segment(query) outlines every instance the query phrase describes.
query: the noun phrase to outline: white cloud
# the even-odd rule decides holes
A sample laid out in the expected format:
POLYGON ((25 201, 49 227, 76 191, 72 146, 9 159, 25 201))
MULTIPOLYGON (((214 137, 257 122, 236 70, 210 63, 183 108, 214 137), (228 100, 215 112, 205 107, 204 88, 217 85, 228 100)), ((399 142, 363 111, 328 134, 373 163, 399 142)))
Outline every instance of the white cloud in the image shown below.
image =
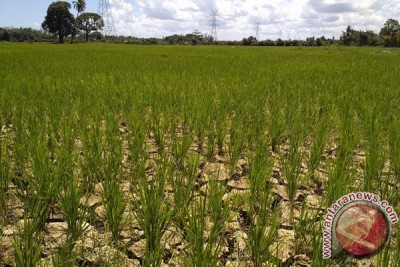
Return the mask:
POLYGON ((218 38, 226 40, 239 40, 255 33, 255 24, 260 22, 260 39, 289 38, 304 38, 308 36, 334 36, 338 37, 348 24, 357 29, 368 29, 378 32, 387 18, 400 18, 400 6, 396 0, 273 0, 266 1, 254 0, 111 0, 113 14, 118 34, 130 35, 141 37, 161 37, 173 34, 184 34, 189 33, 197 29, 204 33, 210 33, 210 14, 212 10, 219 9, 218 38))

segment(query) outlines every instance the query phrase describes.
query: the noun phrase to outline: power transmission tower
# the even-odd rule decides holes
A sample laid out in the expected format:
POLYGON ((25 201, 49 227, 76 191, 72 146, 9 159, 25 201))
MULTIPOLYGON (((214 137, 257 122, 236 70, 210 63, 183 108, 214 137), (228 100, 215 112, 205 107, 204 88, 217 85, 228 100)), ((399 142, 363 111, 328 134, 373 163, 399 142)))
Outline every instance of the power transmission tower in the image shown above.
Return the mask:
POLYGON ((101 17, 102 17, 104 22, 103 33, 106 36, 115 36, 116 34, 116 29, 113 16, 111 10, 111 6, 109 0, 99 0, 99 8, 98 12, 101 17))
POLYGON ((215 42, 216 40, 217 42, 217 34, 218 18, 217 20, 218 14, 219 16, 218 10, 213 10, 211 13, 211 36, 215 42))
POLYGON ((260 23, 256 23, 256 37, 257 41, 261 41, 259 39, 259 29, 260 23))

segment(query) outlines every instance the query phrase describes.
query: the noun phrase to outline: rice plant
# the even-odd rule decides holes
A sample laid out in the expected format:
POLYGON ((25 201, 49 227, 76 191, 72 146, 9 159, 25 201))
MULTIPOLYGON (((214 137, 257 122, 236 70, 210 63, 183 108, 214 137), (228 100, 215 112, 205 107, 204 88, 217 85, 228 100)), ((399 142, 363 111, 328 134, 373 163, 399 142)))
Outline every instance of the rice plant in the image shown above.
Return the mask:
POLYGON ((229 215, 229 206, 221 200, 223 199, 224 189, 215 179, 209 181, 208 193, 209 199, 204 195, 200 195, 194 198, 192 203, 186 210, 184 223, 185 237, 189 245, 187 252, 188 256, 184 265, 191 266, 218 266, 219 255, 224 241, 223 236, 224 225, 229 215))
POLYGON ((123 216, 127 203, 120 187, 121 175, 121 163, 122 159, 121 154, 122 146, 119 139, 118 141, 113 133, 115 131, 114 124, 109 120, 107 135, 107 144, 105 154, 103 179, 102 182, 102 201, 104 205, 106 214, 106 222, 107 226, 111 232, 114 241, 118 241, 123 221, 123 216))
POLYGON ((67 223, 66 238, 65 244, 57 252, 53 259, 53 266, 74 266, 77 255, 73 253, 76 243, 82 236, 88 225, 86 222, 89 220, 89 211, 87 203, 82 203, 81 199, 84 199, 84 188, 82 183, 79 183, 78 179, 74 176, 74 163, 77 162, 77 155, 74 151, 74 141, 70 131, 66 130, 62 135, 64 145, 62 147, 59 152, 59 160, 63 163, 59 173, 60 177, 60 183, 61 189, 57 197, 57 201, 58 207, 67 223))
POLYGON ((39 232, 43 230, 52 205, 54 205, 57 193, 61 183, 62 162, 53 162, 56 161, 52 157, 53 152, 48 151, 47 144, 45 144, 39 140, 32 149, 33 150, 31 155, 32 159, 31 166, 32 164, 32 174, 26 182, 22 181, 18 181, 19 185, 18 192, 18 196, 24 205, 26 216, 33 221, 30 223, 35 231, 39 232))
MULTIPOLYGON (((107 43, 79 44, 68 46, 57 46, 37 43, 31 44, 0 44, 0 206, 2 232, 0 254, 6 256, 1 264, 32 267, 41 261, 59 266, 96 265, 120 265, 123 260, 142 266, 178 265, 197 266, 240 265, 283 265, 280 252, 288 249, 291 255, 286 264, 299 265, 297 256, 306 257, 312 266, 331 266, 352 263, 335 259, 325 261, 322 257, 322 211, 343 195, 355 190, 370 190, 386 199, 398 211, 400 162, 398 64, 399 51, 394 49, 387 53, 380 53, 380 48, 331 47, 327 48, 193 46, 132 46, 107 43), (50 212, 59 212, 57 219, 68 226, 62 246, 52 243, 50 212), (279 227, 295 235, 294 246, 279 246, 279 227), (236 251, 233 233, 239 229, 247 234, 244 250, 236 251), (101 218, 92 213, 100 206, 105 208, 105 216, 101 218), (290 225, 282 224, 279 214, 290 218, 290 225), (168 241, 171 232, 180 238, 168 241), (247 208, 245 216, 237 213, 243 208, 247 208), (104 246, 116 255, 106 255, 104 246), (20 231, 15 231, 18 220, 22 226, 20 231), (281 202, 290 202, 290 211, 281 202), (127 220, 131 213, 135 220, 127 220)), ((397 236, 398 229, 394 227, 391 247, 382 251, 376 262, 378 266, 396 266, 399 247, 397 236)))
POLYGON ((272 162, 267 153, 267 145, 261 145, 256 148, 255 155, 250 164, 250 170, 249 174, 250 184, 250 188, 249 203, 251 203, 250 216, 250 222, 248 238, 248 246, 250 250, 252 259, 254 266, 262 266, 273 259, 273 255, 271 255, 270 248, 276 237, 277 229, 279 221, 277 209, 271 210, 272 199, 271 188, 268 182, 268 179, 272 171, 272 162))
POLYGON ((313 176, 316 169, 317 169, 318 165, 322 159, 321 158, 328 140, 331 124, 330 126, 331 120, 331 115, 328 111, 323 113, 321 120, 315 127, 315 134, 313 143, 311 149, 308 164, 308 171, 311 176, 313 176))
POLYGON ((13 245, 14 249, 15 259, 15 266, 20 267, 35 267, 39 262, 41 258, 42 247, 39 242, 39 233, 36 229, 37 227, 33 221, 33 220, 25 218, 22 227, 20 230, 19 235, 14 237, 13 245))
POLYGON ((184 226, 185 214, 195 191, 195 181, 197 176, 199 161, 198 157, 192 156, 183 162, 183 164, 181 167, 182 171, 177 171, 175 177, 171 177, 171 184, 173 188, 173 195, 175 206, 175 215, 174 220, 179 229, 184 230, 184 226))
POLYGON ((87 222, 89 218, 89 211, 86 203, 81 204, 81 199, 83 196, 83 189, 73 177, 69 177, 64 186, 62 193, 59 195, 58 200, 59 207, 67 223, 68 227, 66 233, 67 236, 66 241, 63 247, 59 249, 53 260, 53 265, 58 266, 74 266, 75 264, 77 255, 73 253, 76 243, 82 236, 87 227, 87 222))
POLYGON ((85 192, 89 193, 93 193, 95 184, 101 181, 102 171, 103 173, 102 157, 102 153, 104 145, 101 139, 101 134, 100 125, 96 122, 92 122, 92 125, 88 125, 86 131, 81 131, 81 135, 80 140, 82 140, 82 152, 83 156, 80 162, 80 167, 82 171, 82 178, 85 192))
POLYGON ((351 111, 347 108, 349 107, 344 107, 347 110, 343 110, 343 114, 341 120, 339 132, 339 138, 340 138, 338 146, 336 153, 336 158, 330 170, 327 191, 327 203, 331 203, 348 192, 351 186, 351 182, 354 178, 354 174, 351 169, 351 165, 354 151, 357 145, 356 133, 353 129, 352 124, 353 123, 351 111))
POLYGON ((164 247, 161 241, 162 236, 170 225, 174 216, 175 211, 169 207, 165 201, 165 197, 164 192, 167 179, 171 172, 170 162, 160 160, 157 172, 151 181, 146 177, 139 177, 139 181, 135 185, 134 191, 137 197, 132 203, 133 211, 139 225, 144 232, 146 240, 146 245, 142 262, 143 266, 159 266, 163 257, 164 247))
POLYGON ((10 158, 8 150, 8 142, 0 137, 0 196, 1 194, 0 201, 0 215, 2 218, 1 220, 6 217, 6 211, 7 213, 6 204, 7 194, 8 192, 11 180, 10 163, 10 158))
POLYGON ((385 153, 383 145, 385 140, 381 134, 382 133, 381 126, 381 120, 380 115, 378 111, 370 110, 371 113, 366 116, 368 116, 366 121, 367 125, 365 127, 367 128, 366 133, 367 148, 366 149, 366 160, 364 172, 364 190, 370 192, 379 192, 382 197, 386 198, 386 195, 384 191, 385 183, 385 179, 382 174, 383 169, 385 161, 385 153))
POLYGON ((394 173, 397 177, 400 175, 400 139, 398 134, 399 128, 400 130, 399 121, 395 118, 393 118, 391 123, 389 126, 389 149, 390 161, 392 169, 394 173))

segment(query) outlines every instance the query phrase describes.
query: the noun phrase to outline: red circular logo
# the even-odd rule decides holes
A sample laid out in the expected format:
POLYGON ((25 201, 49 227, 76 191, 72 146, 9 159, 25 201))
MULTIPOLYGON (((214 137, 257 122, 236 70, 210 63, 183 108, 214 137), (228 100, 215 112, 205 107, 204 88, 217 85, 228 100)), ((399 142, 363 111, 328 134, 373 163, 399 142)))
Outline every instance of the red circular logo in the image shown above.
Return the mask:
POLYGON ((345 208, 336 221, 335 230, 337 240, 341 247, 351 254, 358 257, 367 256, 376 252, 383 246, 389 235, 389 225, 384 215, 379 208, 363 203, 355 203, 345 208))

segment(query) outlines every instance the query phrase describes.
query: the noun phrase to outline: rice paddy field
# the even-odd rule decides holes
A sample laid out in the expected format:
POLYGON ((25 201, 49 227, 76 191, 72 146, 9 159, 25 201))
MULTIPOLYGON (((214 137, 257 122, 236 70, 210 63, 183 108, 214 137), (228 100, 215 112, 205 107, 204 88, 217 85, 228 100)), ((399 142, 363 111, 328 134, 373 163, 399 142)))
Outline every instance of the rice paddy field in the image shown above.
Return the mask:
POLYGON ((346 256, 325 260, 322 254, 323 221, 328 207, 340 197, 350 192, 365 191, 372 192, 387 200, 399 213, 400 159, 400 50, 384 50, 380 48, 346 48, 340 47, 308 48, 188 46, 138 46, 103 44, 51 45, 47 44, 0 44, 0 266, 244 266, 400 266, 400 241, 397 223, 392 227, 389 244, 378 254, 362 260, 346 256))

